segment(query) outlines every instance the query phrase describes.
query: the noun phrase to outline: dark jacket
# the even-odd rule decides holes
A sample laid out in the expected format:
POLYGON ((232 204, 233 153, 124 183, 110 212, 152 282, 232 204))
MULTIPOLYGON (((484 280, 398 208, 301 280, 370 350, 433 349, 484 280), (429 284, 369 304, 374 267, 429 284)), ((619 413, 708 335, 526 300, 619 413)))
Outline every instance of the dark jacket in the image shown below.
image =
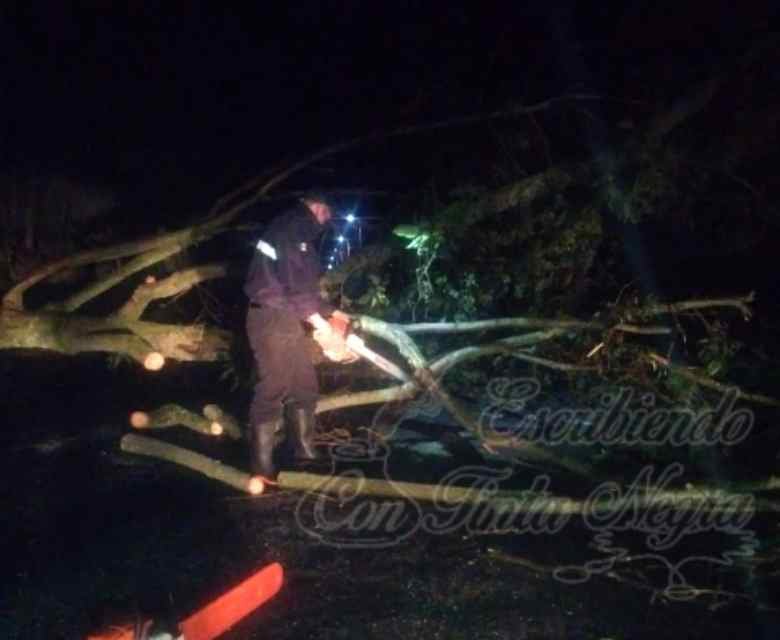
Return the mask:
POLYGON ((319 235, 326 229, 317 220, 305 204, 300 204, 284 212, 271 222, 258 242, 250 267, 244 290, 251 302, 259 305, 287 309, 303 320, 317 312, 327 317, 334 309, 319 296, 319 278, 321 274, 321 265, 317 247, 319 235))

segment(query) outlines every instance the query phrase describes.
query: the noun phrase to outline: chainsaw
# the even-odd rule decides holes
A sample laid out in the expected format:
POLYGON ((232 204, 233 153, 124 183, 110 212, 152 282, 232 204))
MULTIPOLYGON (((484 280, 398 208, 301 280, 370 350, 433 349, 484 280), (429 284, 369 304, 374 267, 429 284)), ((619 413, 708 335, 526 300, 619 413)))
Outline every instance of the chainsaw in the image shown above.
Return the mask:
POLYGON ((180 622, 175 630, 165 629, 154 629, 154 620, 146 620, 137 624, 112 627, 100 633, 88 636, 86 640, 214 640, 277 594, 283 584, 283 567, 278 563, 273 563, 260 570, 185 619, 180 622))
MULTIPOLYGON (((333 330, 343 338, 348 350, 357 357, 361 357, 403 383, 408 383, 411 379, 409 375, 394 363, 374 351, 367 346, 362 338, 352 332, 350 319, 347 315, 337 311, 331 317, 328 322, 333 330)), ((346 361, 341 354, 329 354, 326 349, 325 354, 332 359, 346 361)))

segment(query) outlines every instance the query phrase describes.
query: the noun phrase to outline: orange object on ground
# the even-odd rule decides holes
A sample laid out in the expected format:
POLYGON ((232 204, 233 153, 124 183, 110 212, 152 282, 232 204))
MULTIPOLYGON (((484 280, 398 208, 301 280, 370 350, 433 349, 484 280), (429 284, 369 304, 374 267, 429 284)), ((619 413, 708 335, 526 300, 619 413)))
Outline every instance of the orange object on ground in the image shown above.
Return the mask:
POLYGON ((274 596, 283 584, 283 567, 278 563, 273 563, 238 585, 180 623, 179 627, 186 640, 212 640, 228 630, 243 618, 274 596))
MULTIPOLYGON (((224 633, 246 616, 277 594, 283 583, 283 567, 277 562, 265 567, 235 587, 190 616, 178 625, 184 640, 213 640, 224 633)), ((116 626, 97 634, 88 636, 86 640, 136 640, 136 628, 129 626, 116 626)), ((151 626, 152 620, 143 624, 144 632, 151 626)))

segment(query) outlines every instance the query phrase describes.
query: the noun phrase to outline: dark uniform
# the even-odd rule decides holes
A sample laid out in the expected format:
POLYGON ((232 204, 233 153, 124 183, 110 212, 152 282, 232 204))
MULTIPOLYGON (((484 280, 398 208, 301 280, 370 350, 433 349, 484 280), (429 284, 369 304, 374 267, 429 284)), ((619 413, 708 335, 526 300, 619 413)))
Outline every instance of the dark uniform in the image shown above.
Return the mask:
POLYGON ((315 370, 304 344, 303 320, 318 312, 326 318, 334 309, 322 300, 319 294, 320 260, 317 249, 317 241, 324 228, 303 202, 274 219, 258 242, 244 289, 251 303, 247 318, 247 333, 255 359, 259 378, 250 408, 250 435, 252 442, 253 472, 268 476, 273 474, 271 455, 273 431, 281 427, 285 403, 293 403, 312 419, 319 391, 315 370))

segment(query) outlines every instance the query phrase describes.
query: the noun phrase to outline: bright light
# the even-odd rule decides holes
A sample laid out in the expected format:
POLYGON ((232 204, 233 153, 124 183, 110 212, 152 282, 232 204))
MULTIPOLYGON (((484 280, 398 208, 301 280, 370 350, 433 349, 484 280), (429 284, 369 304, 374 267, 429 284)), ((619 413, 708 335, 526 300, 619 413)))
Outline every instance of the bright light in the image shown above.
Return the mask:
POLYGON ((331 264, 329 264, 327 268, 329 269, 327 270, 331 270, 333 269, 333 265, 331 264))
POLYGON ((350 213, 346 215, 346 221, 349 223, 351 223, 355 221, 356 219, 355 215, 351 213, 350 213))
POLYGON ((341 236, 338 236, 337 240, 339 243, 343 243, 345 241, 345 237, 343 235, 339 235, 341 236))

